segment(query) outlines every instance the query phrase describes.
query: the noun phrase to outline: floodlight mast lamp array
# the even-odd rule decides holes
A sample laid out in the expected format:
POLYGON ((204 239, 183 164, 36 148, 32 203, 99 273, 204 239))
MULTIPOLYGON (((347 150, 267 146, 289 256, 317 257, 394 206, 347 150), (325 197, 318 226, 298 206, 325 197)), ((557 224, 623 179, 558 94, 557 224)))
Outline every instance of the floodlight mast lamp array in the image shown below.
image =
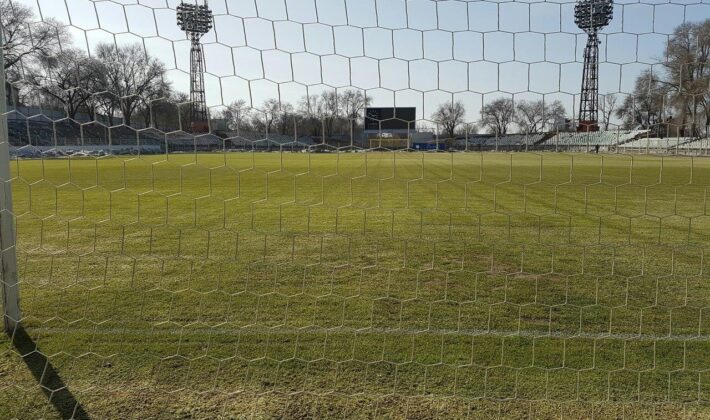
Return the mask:
POLYGON ((205 133, 209 131, 208 114, 206 103, 204 76, 204 57, 201 41, 201 37, 213 28, 213 15, 206 2, 202 5, 185 3, 181 3, 177 8, 177 24, 189 37, 191 41, 190 72, 191 79, 190 96, 190 128, 194 134, 205 133))
POLYGON ((579 112, 579 120, 577 131, 582 132, 598 131, 598 92, 599 46, 598 32, 609 24, 613 16, 613 0, 581 0, 575 6, 575 22, 580 29, 587 33, 588 38, 584 53, 584 62, 579 112))

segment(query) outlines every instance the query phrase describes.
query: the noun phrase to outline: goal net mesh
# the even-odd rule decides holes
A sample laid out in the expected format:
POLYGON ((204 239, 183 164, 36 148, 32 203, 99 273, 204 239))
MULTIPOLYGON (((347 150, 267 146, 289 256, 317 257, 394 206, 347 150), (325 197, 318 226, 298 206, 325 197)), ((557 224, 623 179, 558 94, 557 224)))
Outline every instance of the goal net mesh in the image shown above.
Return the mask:
POLYGON ((7 103, 1 117, 10 175, 1 185, 12 192, 12 207, 0 216, 14 220, 17 242, 3 240, 3 265, 17 252, 17 286, 4 271, 5 297, 19 289, 20 325, 0 340, 0 411, 11 417, 258 417, 702 417, 710 414, 710 284, 705 253, 710 245, 708 140, 710 7, 702 2, 616 2, 612 22, 599 32, 599 132, 576 133, 586 34, 574 25, 574 2, 279 0, 209 1, 215 27, 202 37, 207 132, 197 134, 191 95, 190 40, 175 22, 176 0, 0 0, 7 103))

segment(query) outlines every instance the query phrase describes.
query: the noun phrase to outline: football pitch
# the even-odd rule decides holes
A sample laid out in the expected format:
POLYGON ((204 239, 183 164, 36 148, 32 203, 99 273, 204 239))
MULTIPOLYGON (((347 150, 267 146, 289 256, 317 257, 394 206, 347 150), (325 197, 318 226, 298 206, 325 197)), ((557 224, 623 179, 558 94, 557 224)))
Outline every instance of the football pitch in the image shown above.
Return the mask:
POLYGON ((710 225, 707 203, 710 180, 710 159, 704 157, 563 153, 223 153, 37 160, 17 160, 12 164, 21 304, 26 337, 0 337, 0 412, 18 418, 60 417, 63 410, 97 417, 189 418, 350 417, 630 417, 697 418, 710 415, 710 252, 710 225))

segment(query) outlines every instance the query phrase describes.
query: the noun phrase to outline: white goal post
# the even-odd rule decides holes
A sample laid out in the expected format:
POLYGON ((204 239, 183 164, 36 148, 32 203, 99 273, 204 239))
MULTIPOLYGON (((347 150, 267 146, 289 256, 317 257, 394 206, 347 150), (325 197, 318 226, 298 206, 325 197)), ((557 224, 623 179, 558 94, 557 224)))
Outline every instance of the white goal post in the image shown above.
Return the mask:
MULTIPOLYGON (((2 289, 3 322, 5 331, 11 336, 19 323, 21 318, 19 302, 19 290, 16 251, 16 241, 14 221, 14 215, 12 211, 12 196, 8 130, 7 123, 5 75, 3 54, 0 54, 0 259, 1 267, 0 282, 2 289)), ((2 31, 0 31, 0 52, 4 44, 2 31)))

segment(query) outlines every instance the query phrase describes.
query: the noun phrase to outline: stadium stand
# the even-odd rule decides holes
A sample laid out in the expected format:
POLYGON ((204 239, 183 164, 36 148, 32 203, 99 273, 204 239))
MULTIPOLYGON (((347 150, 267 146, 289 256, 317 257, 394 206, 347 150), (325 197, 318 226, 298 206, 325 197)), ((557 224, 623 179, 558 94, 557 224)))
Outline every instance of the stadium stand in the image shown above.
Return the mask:
MULTIPOLYGON (((641 151, 671 151, 677 148, 683 148, 691 143, 700 142, 701 139, 696 139, 689 137, 669 137, 665 138, 649 137, 642 137, 619 145, 619 149, 630 151, 634 150, 641 151)), ((703 143, 698 143, 699 145, 703 143)))
POLYGON ((81 124, 68 118, 54 121, 43 115, 27 118, 15 113, 12 118, 8 118, 8 132, 13 155, 18 157, 61 156, 88 153, 92 155, 113 154, 160 153, 165 151, 165 135, 156 130, 146 129, 137 131, 127 126, 121 126, 109 128, 100 123, 92 122, 81 124))
POLYGON ((272 150, 302 150, 310 146, 320 143, 320 141, 316 141, 310 136, 302 136, 297 138, 287 135, 269 135, 267 139, 263 134, 245 133, 241 133, 237 136, 236 133, 230 133, 225 140, 225 149, 230 150, 261 150, 265 151, 272 150))
POLYGON ((633 140, 648 133, 646 130, 619 130, 617 131, 605 131, 581 133, 573 132, 561 132, 545 140, 539 145, 544 148, 557 148, 561 147, 568 148, 603 147, 607 147, 619 145, 633 140))
POLYGON ((212 134, 207 134, 195 136, 184 132, 174 132, 165 135, 165 142, 168 153, 179 152, 205 152, 209 151, 222 150, 224 143, 222 139, 212 134))
POLYGON ((162 152, 161 146, 113 146, 109 147, 102 145, 57 146, 28 146, 20 147, 11 147, 10 152, 11 157, 16 158, 37 158, 60 157, 70 156, 74 157, 91 156, 126 155, 151 154, 157 154, 162 152))
POLYGON ((534 134, 508 134, 500 136, 496 136, 491 134, 476 134, 472 135, 467 139, 457 139, 455 145, 455 149, 460 150, 469 150, 473 151, 482 150, 524 150, 532 147, 548 138, 552 134, 544 133, 538 133, 534 134))
POLYGON ((699 151, 697 150, 703 151, 707 154, 708 149, 710 146, 710 138, 701 138, 697 139, 693 139, 683 144, 681 148, 684 150, 693 151, 699 151))
POLYGON ((413 143, 411 149, 419 151, 442 151, 446 150, 446 141, 428 141, 426 142, 419 142, 413 143))
MULTIPOLYGON (((80 123, 66 118, 54 120, 43 114, 26 117, 18 112, 11 112, 8 118, 8 129, 11 146, 18 148, 28 146, 37 147, 39 151, 69 147, 65 151, 81 150, 95 152, 103 147, 106 154, 127 153, 155 153, 223 150, 294 151, 306 150, 322 143, 322 139, 310 136, 270 135, 266 136, 262 133, 241 133, 229 132, 222 135, 208 134, 195 137, 189 133, 179 132, 166 133, 152 128, 136 129, 123 125, 109 127, 99 122, 80 123)), ((586 149, 600 147, 605 151, 617 147, 623 151, 643 150, 665 152, 676 150, 706 150, 710 145, 709 140, 686 137, 657 138, 648 136, 648 130, 619 130, 584 133, 569 132, 528 134, 510 134, 499 136, 488 134, 474 134, 467 138, 443 139, 411 143, 411 149, 419 150, 517 151, 539 149, 586 149)), ((31 152, 25 151, 18 155, 36 155, 31 152)))

